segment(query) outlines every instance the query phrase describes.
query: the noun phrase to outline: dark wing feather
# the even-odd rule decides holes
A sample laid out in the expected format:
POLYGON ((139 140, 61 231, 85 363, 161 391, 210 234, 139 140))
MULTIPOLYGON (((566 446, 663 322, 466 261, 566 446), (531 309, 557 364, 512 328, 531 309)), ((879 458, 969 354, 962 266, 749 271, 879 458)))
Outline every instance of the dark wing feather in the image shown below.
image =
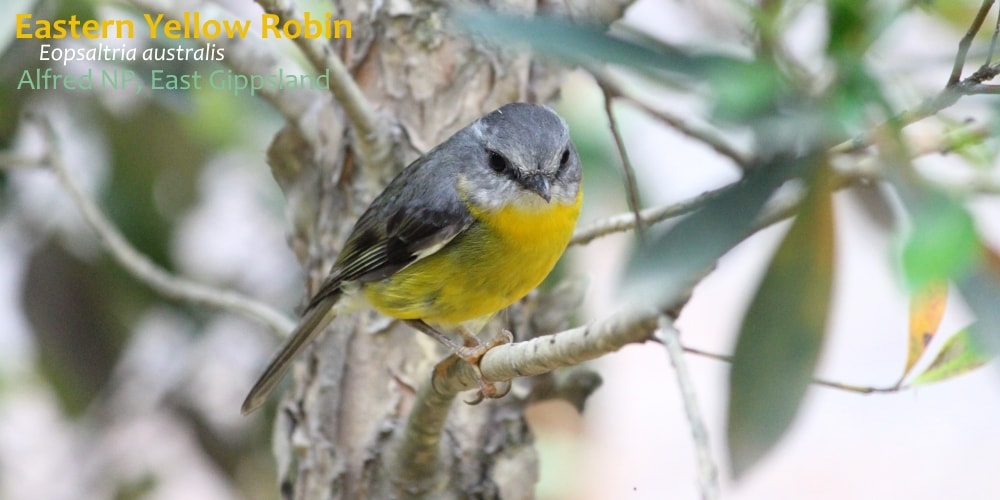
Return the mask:
MULTIPOLYGON (((362 283, 386 278, 416 261, 433 253, 470 226, 474 220, 454 190, 455 177, 441 177, 438 172, 450 170, 430 163, 423 157, 404 169, 372 203, 355 224, 329 276, 307 306, 306 312, 326 297, 340 292, 342 283, 356 281, 362 283)), ((454 158, 438 158, 437 161, 454 161, 454 158)))

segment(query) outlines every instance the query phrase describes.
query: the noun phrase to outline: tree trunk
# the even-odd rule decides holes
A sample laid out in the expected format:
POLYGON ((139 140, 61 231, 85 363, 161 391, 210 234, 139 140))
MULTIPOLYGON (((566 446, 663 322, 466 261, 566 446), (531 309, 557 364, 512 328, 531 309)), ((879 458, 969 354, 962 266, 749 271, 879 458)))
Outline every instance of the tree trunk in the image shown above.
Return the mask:
MULTIPOLYGON (((528 53, 503 50, 445 31, 446 14, 438 2, 359 2, 336 0, 337 17, 353 21, 353 39, 336 41, 335 48, 375 108, 394 125, 392 162, 363 169, 351 149, 352 136, 342 111, 331 101, 317 103, 310 115, 278 132, 269 152, 273 173, 285 192, 293 227, 289 242, 306 270, 311 293, 325 275, 355 219, 395 173, 408 163, 487 111, 512 101, 547 102, 554 97, 566 69, 534 62, 528 53)), ((417 482, 393 476, 391 444, 417 400, 418 388, 428 381, 434 364, 446 355, 436 343, 411 329, 368 312, 339 317, 293 368, 294 385, 283 397, 276 421, 274 438, 282 497, 299 499, 432 497, 437 498, 531 498, 537 477, 537 457, 523 415, 525 400, 516 390, 505 398, 473 406, 452 404, 432 474, 417 482)), ((620 16, 622 7, 610 8, 599 1, 605 23, 620 16)), ((535 10, 534 6, 519 5, 518 10, 535 10)), ((590 12, 577 6, 573 12, 590 12)))

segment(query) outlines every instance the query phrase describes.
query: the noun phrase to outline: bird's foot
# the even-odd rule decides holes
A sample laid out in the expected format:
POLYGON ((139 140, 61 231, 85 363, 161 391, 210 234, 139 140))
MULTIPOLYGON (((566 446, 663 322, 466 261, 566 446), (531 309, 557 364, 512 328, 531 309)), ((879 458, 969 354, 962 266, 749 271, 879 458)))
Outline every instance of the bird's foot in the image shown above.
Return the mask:
POLYGON ((480 363, 485 353, 495 347, 513 342, 513 335, 508 330, 501 330, 495 337, 484 343, 480 343, 473 337, 465 337, 465 345, 454 349, 452 355, 441 362, 435 367, 435 377, 443 375, 451 364, 460 359, 469 364, 474 371, 479 385, 479 390, 474 398, 465 402, 471 405, 479 404, 485 399, 498 399, 509 393, 512 383, 508 381, 497 383, 489 382, 485 380, 480 367, 480 363))

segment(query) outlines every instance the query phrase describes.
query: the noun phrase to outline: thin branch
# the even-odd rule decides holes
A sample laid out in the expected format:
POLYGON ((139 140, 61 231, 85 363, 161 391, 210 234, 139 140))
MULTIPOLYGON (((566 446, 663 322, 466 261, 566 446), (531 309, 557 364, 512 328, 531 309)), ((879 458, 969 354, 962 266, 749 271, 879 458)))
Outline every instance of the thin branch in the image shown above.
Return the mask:
POLYGON ((718 468, 712 456, 708 432, 699 408, 693 383, 684 358, 684 351, 673 323, 666 315, 660 317, 659 327, 653 336, 665 346, 675 371, 677 381, 694 443, 698 468, 700 490, 702 499, 711 500, 719 498, 719 479, 718 468))
POLYGON ((942 110, 955 104, 963 95, 959 90, 961 86, 946 88, 933 97, 927 99, 916 107, 904 111, 875 127, 829 149, 831 154, 847 154, 859 152, 869 146, 874 138, 883 134, 891 128, 902 128, 936 114, 942 110))
POLYGON ((960 82, 962 70, 965 64, 968 52, 972 42, 975 36, 979 31, 995 0, 983 0, 982 4, 964 37, 960 41, 958 51, 956 55, 951 74, 948 80, 947 87, 951 87, 956 85, 960 82))
POLYGON ((729 158, 742 170, 748 169, 750 162, 740 153, 721 138, 716 136, 713 131, 706 128, 700 128, 664 111, 640 104, 629 97, 630 102, 636 103, 647 113, 674 129, 705 144, 718 153, 729 158))
MULTIPOLYGON (((650 339, 658 324, 659 313, 655 311, 633 311, 621 312, 598 322, 549 335, 541 336, 525 341, 502 345, 489 350, 482 358, 480 366, 484 380, 488 382, 503 382, 519 377, 540 375, 558 368, 576 365, 615 351, 630 343, 642 343, 650 339)), ((478 387, 478 382, 472 368, 467 363, 453 363, 438 380, 433 381, 434 389, 442 394, 453 394, 478 387)))
POLYGON ((1000 94, 1000 85, 982 84, 970 84, 963 87, 963 95, 995 95, 1000 94))
POLYGON ((749 161, 739 152, 714 131, 706 127, 696 126, 662 110, 657 109, 635 96, 626 92, 622 87, 612 76, 607 74, 599 75, 594 74, 604 92, 610 92, 613 97, 627 100, 647 114, 684 135, 703 143, 718 153, 730 159, 742 170, 746 170, 749 166, 749 161))
POLYGON ((643 225, 640 213, 641 203, 634 169, 629 158, 625 144, 613 112, 613 96, 610 90, 601 85, 604 98, 604 108, 609 122, 609 126, 617 148, 621 162, 622 169, 625 177, 627 198, 629 206, 634 216, 635 229, 641 234, 643 225))
POLYGON ((990 66, 996 49, 998 38, 1000 35, 1000 14, 998 14, 996 21, 994 30, 991 39, 989 50, 987 54, 986 63, 985 61, 984 66, 990 66))
POLYGON ((32 169, 45 166, 39 158, 34 158, 11 152, 5 151, 0 151, 0 170, 11 171, 22 169, 32 169))
MULTIPOLYGON (((731 185, 727 185, 720 188, 705 192, 693 198, 674 204, 665 206, 648 208, 640 211, 639 216, 643 223, 649 225, 692 212, 700 208, 733 187, 731 185)), ((593 222, 588 226, 576 231, 569 244, 574 245, 581 245, 586 244, 598 238, 614 233, 627 231, 635 228, 635 215, 631 213, 623 213, 593 222)))
POLYGON ((900 392, 909 388, 909 386, 897 386, 881 387, 863 386, 843 383, 814 378, 812 381, 813 384, 843 391, 864 394, 872 394, 879 393, 886 394, 900 392))
MULTIPOLYGON (((371 165, 383 163, 390 156, 390 143, 386 126, 364 94, 340 58, 336 55, 326 39, 316 39, 304 37, 295 37, 294 41, 313 67, 319 70, 329 70, 329 81, 330 91, 341 105, 354 129, 357 140, 357 152, 364 165, 371 165)), ((301 21, 302 17, 297 11, 291 0, 255 0, 268 13, 277 15, 282 23, 292 19, 301 21)))
MULTIPOLYGON (((907 386, 899 386, 877 387, 848 384, 821 379, 817 378, 813 378, 811 384, 818 385, 843 391, 863 394, 886 393, 895 393, 910 388, 907 386)), ((686 346, 682 346, 684 352, 706 358, 726 363, 732 363, 732 356, 714 353, 686 346)))
POLYGON ((166 297, 189 302, 198 305, 226 311, 245 316, 263 323, 282 336, 288 335, 296 323, 285 315, 269 306, 232 291, 215 288, 186 279, 174 276, 154 263, 131 245, 100 209, 95 202, 86 195, 66 167, 60 154, 55 132, 50 122, 44 117, 39 116, 38 120, 49 143, 44 163, 53 169, 88 225, 92 228, 107 251, 121 266, 139 280, 166 297))

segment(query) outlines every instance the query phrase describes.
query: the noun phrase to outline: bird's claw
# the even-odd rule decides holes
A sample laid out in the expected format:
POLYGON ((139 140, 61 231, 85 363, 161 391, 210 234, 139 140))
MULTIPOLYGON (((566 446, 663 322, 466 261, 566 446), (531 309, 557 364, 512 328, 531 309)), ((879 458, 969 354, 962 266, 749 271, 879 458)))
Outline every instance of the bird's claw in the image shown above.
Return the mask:
POLYGON ((473 406, 480 403, 486 399, 495 399, 502 398, 510 392, 512 383, 508 381, 497 383, 487 382, 484 378, 480 366, 481 361, 486 352, 495 347, 513 342, 514 338, 510 331, 502 330, 488 342, 464 346, 455 350, 452 357, 444 360, 435 370, 436 374, 443 373, 443 369, 451 364, 456 358, 461 359, 471 366, 476 376, 480 388, 473 399, 464 402, 473 406), (499 384, 503 388, 498 388, 499 384))

